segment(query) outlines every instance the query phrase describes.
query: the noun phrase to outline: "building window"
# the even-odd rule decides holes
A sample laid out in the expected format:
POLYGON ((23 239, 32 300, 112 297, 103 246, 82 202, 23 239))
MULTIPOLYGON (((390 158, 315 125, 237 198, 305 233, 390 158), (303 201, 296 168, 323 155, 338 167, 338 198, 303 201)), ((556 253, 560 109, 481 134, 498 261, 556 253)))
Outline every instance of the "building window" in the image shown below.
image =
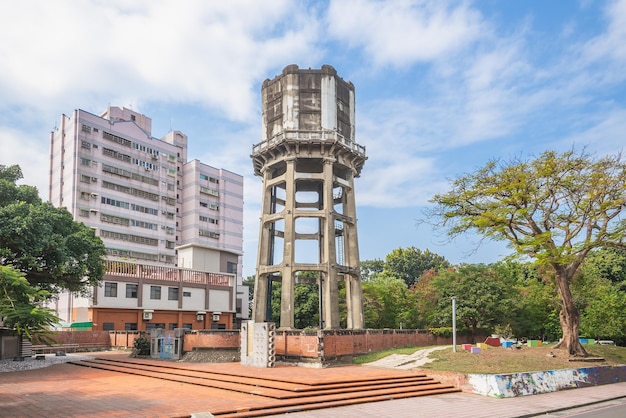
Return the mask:
POLYGON ((104 322, 103 324, 103 328, 101 328, 105 331, 110 331, 115 330, 115 323, 113 322, 104 322))
POLYGON ((200 202, 200 206, 206 208, 208 207, 208 203, 202 202, 200 202))
POLYGON ((90 167, 91 165, 91 159, 81 158, 81 165, 83 166, 90 167))
POLYGON ((136 331, 137 329, 137 323, 125 323, 125 327, 124 329, 128 331, 136 331))
POLYGON ((90 143, 86 141, 81 141, 81 147, 85 149, 91 149, 91 143, 90 143))
POLYGON ((178 300, 179 290, 177 287, 169 287, 168 290, 168 300, 178 300))
POLYGON ((182 327, 184 329, 190 329, 191 331, 192 327, 192 324, 190 323, 184 323, 182 327))
POLYGON ((89 217, 90 213, 89 210, 85 209, 79 209, 79 216, 82 217, 89 217))
POLYGON ((237 263, 229 262, 227 262, 227 273, 234 274, 238 273, 237 272, 237 263))
POLYGON ((80 178, 80 182, 86 183, 90 183, 91 179, 91 177, 87 175, 81 174, 80 178))
POLYGON ((105 297, 117 297, 117 283, 109 282, 105 282, 105 294, 104 292, 105 297))
POLYGON ((92 129, 91 127, 85 124, 82 124, 81 130, 84 132, 89 133, 91 133, 92 129))
POLYGON ((175 247, 175 242, 171 241, 166 241, 166 248, 169 249, 174 249, 175 247))
POLYGON ((191 292, 189 291, 184 291, 183 293, 183 297, 191 297, 191 292))
POLYGON ((138 285, 136 284, 126 284, 126 298, 137 298, 138 296, 138 285))
POLYGON ((161 287, 159 286, 151 286, 150 289, 150 298, 153 299, 160 300, 161 298, 161 287))
POLYGON ((168 328, 170 330, 175 330, 177 327, 177 323, 169 323, 168 328))

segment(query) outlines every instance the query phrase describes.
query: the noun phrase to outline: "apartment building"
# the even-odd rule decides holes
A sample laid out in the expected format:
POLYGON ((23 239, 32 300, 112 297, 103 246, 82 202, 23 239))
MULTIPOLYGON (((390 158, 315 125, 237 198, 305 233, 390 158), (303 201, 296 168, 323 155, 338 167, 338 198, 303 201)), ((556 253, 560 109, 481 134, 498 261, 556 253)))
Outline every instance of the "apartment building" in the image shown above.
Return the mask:
POLYGON ((227 170, 215 168, 196 160, 188 160, 188 137, 180 131, 172 131, 159 139, 152 137, 152 120, 147 116, 126 108, 109 107, 100 116, 78 109, 70 115, 62 115, 59 125, 51 134, 49 199, 55 206, 66 207, 77 221, 85 223, 103 240, 107 253, 107 270, 102 285, 86 298, 79 295, 61 295, 54 305, 60 317, 70 326, 81 324, 96 330, 137 330, 184 327, 193 329, 236 328, 242 319, 247 319, 247 288, 241 286, 241 263, 243 251, 243 177, 227 170))

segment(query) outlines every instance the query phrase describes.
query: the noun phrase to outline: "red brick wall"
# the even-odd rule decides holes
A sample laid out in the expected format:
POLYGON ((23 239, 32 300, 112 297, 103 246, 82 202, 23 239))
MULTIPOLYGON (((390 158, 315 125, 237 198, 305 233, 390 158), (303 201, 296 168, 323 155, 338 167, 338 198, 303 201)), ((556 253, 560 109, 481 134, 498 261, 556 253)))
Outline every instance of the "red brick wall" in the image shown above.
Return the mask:
POLYGON ((183 351, 192 351, 194 347, 230 348, 239 348, 240 344, 240 334, 239 330, 208 330, 206 331, 201 331, 185 333, 183 351))
MULTIPOLYGON (((105 347, 110 346, 109 332, 105 331, 60 331, 48 334, 50 338, 54 339, 56 344, 87 344, 91 345, 100 344, 105 347)), ((45 344, 39 341, 36 336, 33 339, 33 344, 45 344)))

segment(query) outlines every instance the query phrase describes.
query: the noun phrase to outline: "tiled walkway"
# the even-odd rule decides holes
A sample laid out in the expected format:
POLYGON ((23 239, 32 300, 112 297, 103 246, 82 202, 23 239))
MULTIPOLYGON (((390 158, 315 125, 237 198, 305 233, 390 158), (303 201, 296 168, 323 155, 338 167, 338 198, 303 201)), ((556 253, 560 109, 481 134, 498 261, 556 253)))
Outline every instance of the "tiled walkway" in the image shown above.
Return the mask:
MULTIPOLYGON (((69 364, 61 364, 41 369, 0 374, 0 417, 181 417, 249 402, 253 396, 245 394, 181 383, 76 366, 69 364)), ((364 404, 346 407, 288 414, 296 418, 317 417, 448 417, 515 417, 619 397, 626 397, 626 383, 615 384, 515 399, 497 399, 464 393, 448 394, 364 404)), ((308 378, 318 381, 338 378, 356 368, 312 369, 292 367, 278 367, 274 369, 261 369, 257 372, 297 379, 308 378)), ((234 370, 243 367, 237 364, 208 365, 204 364, 184 365, 191 368, 216 367, 223 371, 234 370)), ((122 358, 128 356, 116 354, 122 358)))

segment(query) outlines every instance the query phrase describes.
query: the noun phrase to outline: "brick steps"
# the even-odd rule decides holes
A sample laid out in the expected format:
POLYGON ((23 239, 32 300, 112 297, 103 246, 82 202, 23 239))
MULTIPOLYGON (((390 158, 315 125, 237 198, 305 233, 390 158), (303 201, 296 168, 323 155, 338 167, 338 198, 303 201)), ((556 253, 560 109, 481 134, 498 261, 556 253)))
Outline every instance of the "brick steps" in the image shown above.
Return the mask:
POLYGON ((264 369, 244 368, 233 366, 231 370, 214 367, 202 369, 195 365, 189 365, 154 361, 126 360, 99 358, 98 359, 78 361, 71 364, 105 370, 202 386, 213 389, 237 392, 248 396, 239 403, 210 411, 214 416, 227 417, 255 417, 379 401, 454 392, 459 392, 458 388, 443 384, 425 375, 385 370, 356 373, 357 368, 335 368, 332 373, 318 371, 319 379, 314 379, 315 370, 301 370, 301 368, 264 369))

